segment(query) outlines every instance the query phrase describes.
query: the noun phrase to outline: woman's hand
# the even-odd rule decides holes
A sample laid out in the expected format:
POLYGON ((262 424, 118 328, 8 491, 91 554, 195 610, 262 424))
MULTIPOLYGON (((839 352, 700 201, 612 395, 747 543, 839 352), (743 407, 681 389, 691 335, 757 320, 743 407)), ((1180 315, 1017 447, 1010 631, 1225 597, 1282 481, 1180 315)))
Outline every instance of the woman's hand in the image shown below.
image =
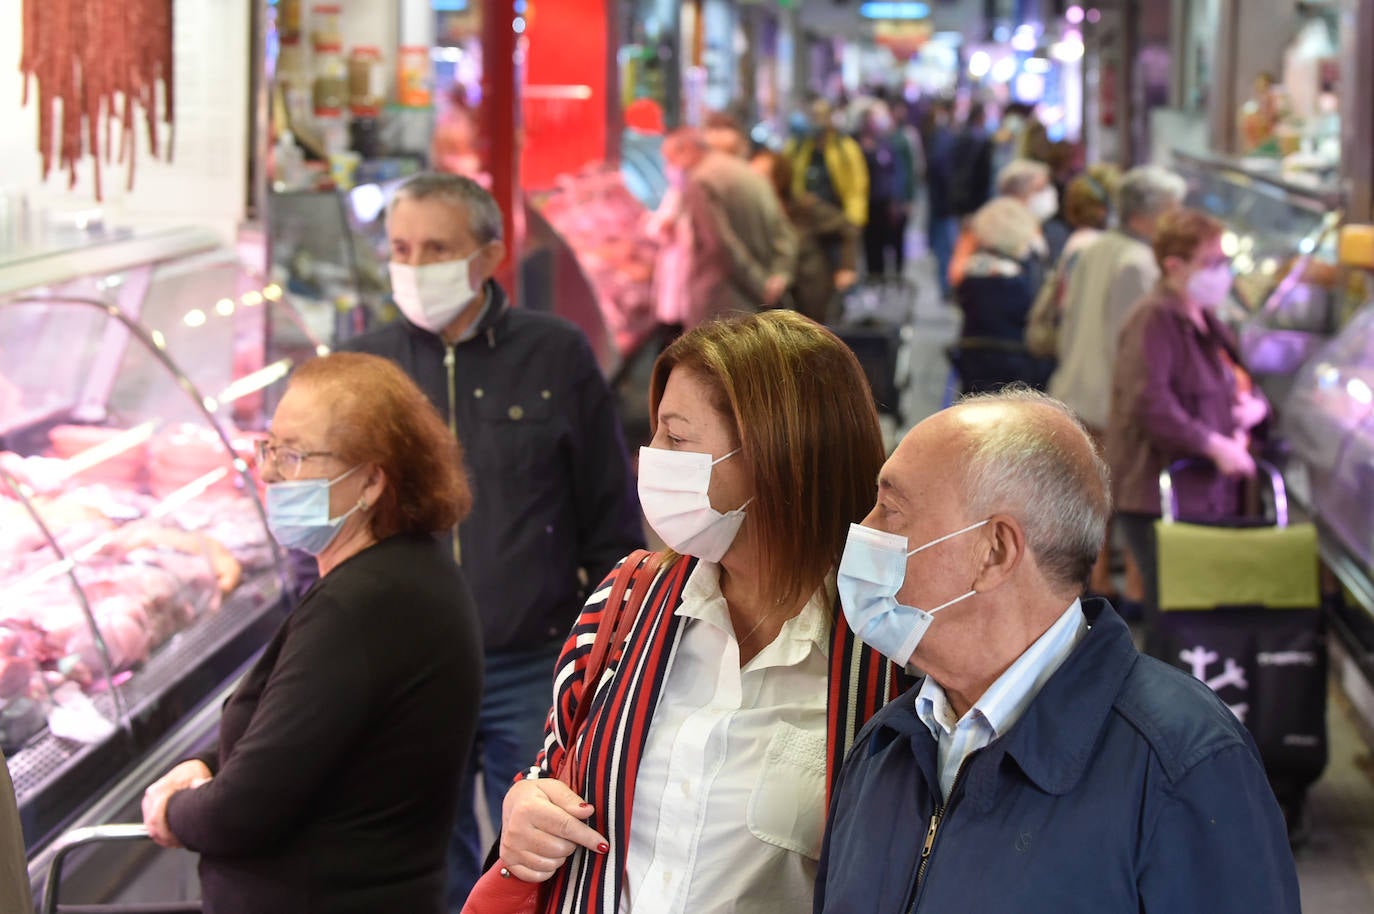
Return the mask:
POLYGON ((580 845, 596 853, 607 853, 607 839, 582 822, 592 815, 594 809, 560 780, 548 778, 521 781, 512 786, 504 799, 500 857, 513 876, 527 882, 544 882, 551 878, 580 845))
POLYGON ((1256 472, 1255 462, 1244 440, 1244 433, 1238 433, 1237 437, 1227 437, 1214 432, 1209 436, 1205 455, 1210 458, 1224 476, 1252 478, 1256 472))
POLYGON ((192 789, 210 781, 213 776, 208 767, 200 760, 189 760, 178 765, 146 789, 142 801, 144 824, 154 842, 166 848, 180 848, 182 844, 171 831, 166 819, 166 806, 172 795, 184 789, 192 789))
POLYGON ((833 278, 837 291, 843 292, 853 287, 857 280, 857 274, 855 270, 842 269, 835 272, 833 278))
POLYGON ((1268 405, 1264 399, 1248 392, 1239 395, 1232 408, 1232 412, 1234 420, 1240 428, 1248 431, 1259 425, 1268 415, 1268 405))

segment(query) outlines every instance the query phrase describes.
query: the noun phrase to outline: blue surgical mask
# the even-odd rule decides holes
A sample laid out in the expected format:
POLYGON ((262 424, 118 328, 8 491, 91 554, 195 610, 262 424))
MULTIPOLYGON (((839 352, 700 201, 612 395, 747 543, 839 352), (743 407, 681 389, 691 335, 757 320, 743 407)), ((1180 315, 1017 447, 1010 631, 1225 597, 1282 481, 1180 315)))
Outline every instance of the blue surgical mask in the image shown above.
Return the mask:
POLYGON ((266 512, 269 529, 279 544, 288 549, 296 549, 318 556, 334 541, 346 519, 362 507, 362 500, 339 518, 330 517, 330 488, 357 470, 356 466, 334 479, 315 479, 284 481, 269 483, 266 488, 266 512))
POLYGON ((932 623, 934 613, 971 597, 977 592, 971 590, 928 611, 899 604, 895 596, 904 583, 909 556, 986 525, 988 521, 984 520, 909 551, 906 537, 852 523, 837 577, 838 592, 847 621, 858 638, 903 668, 908 664, 917 646, 932 623))

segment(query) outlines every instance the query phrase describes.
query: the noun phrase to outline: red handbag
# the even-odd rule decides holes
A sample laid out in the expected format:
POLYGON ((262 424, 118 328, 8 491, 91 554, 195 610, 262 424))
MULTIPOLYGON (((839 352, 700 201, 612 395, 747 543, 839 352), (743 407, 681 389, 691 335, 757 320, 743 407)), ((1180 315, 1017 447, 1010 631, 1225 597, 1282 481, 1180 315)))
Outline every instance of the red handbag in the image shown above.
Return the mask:
MULTIPOLYGON (((584 682, 594 689, 608 665, 613 648, 624 641, 659 569, 661 555, 644 550, 638 550, 626 559, 612 585, 584 673, 584 682)), ((461 914, 538 914, 542 907, 542 895, 545 883, 526 882, 512 875, 502 860, 498 859, 479 878, 464 904, 461 914)), ((585 722, 593 693, 587 689, 575 712, 569 734, 568 747, 556 776, 565 783, 570 783, 576 770, 575 755, 577 736, 585 722)))

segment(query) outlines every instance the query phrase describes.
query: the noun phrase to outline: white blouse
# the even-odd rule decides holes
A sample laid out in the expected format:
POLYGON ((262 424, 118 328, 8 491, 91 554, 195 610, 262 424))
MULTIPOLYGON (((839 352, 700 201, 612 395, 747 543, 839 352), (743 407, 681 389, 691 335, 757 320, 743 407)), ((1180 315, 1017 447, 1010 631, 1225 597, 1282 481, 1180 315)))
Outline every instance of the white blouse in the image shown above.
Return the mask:
POLYGON ((800 614, 785 623, 776 639, 741 669, 739 648, 719 584, 719 565, 700 561, 686 584, 678 614, 686 617, 685 630, 667 675, 664 692, 652 720, 636 783, 627 857, 627 891, 620 901, 620 914, 744 914, 810 910, 825 817, 826 711, 830 616, 834 590, 833 578, 819 589, 800 614))

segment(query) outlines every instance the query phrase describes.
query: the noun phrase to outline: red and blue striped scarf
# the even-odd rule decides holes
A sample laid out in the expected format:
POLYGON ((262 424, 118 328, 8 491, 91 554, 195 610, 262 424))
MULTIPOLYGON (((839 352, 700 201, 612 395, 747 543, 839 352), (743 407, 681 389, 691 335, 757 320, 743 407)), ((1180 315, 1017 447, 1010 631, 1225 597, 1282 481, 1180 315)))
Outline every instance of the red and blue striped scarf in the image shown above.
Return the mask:
MULTIPOLYGON (((652 719, 683 633, 685 619, 676 613, 685 584, 697 563, 695 559, 681 558, 660 570, 641 607, 623 649, 613 650, 608 668, 594 689, 588 714, 578 737, 577 770, 571 774, 572 788, 596 808, 589 825, 607 836, 611 851, 603 856, 578 850, 549 883, 544 912, 566 914, 616 914, 625 881, 624 853, 628 844, 635 784, 652 719)), ((845 756, 863 725, 901 690, 900 673, 891 663, 853 636, 836 605, 830 657, 827 748, 827 799, 845 756)), ((616 574, 630 571, 622 563, 591 597, 574 627, 555 670, 556 700, 547 725, 545 747, 531 776, 546 776, 561 766, 573 712, 585 694, 584 672, 616 574)))

